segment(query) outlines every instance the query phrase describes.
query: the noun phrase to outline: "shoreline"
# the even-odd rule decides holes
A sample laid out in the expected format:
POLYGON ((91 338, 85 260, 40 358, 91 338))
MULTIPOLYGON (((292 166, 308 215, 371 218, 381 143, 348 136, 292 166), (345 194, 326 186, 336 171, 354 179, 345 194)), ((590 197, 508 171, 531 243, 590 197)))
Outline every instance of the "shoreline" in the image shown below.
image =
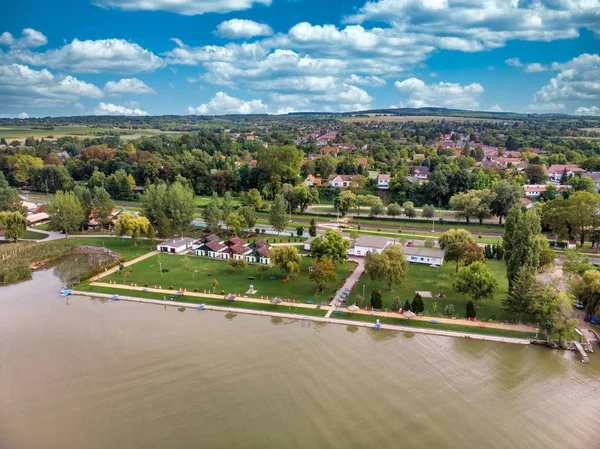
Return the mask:
MULTIPOLYGON (((546 344, 546 340, 509 337, 504 337, 491 335, 475 334, 464 332, 432 329, 389 324, 381 324, 380 329, 396 331, 457 338, 468 338, 476 340, 525 345, 537 344, 542 345, 546 344)), ((226 312, 241 313, 258 316, 268 316, 285 318, 289 318, 300 321, 305 320, 331 324, 346 325, 351 325, 368 328, 376 328, 373 323, 343 319, 329 318, 317 316, 268 311, 264 310, 257 310, 234 307, 217 306, 206 304, 203 310, 226 312)), ((199 304, 174 301, 143 298, 125 295, 118 295, 117 300, 175 307, 181 307, 195 309, 199 309, 199 304)), ((77 290, 73 290, 70 295, 79 296, 85 296, 106 299, 113 298, 113 294, 90 292, 77 290)))

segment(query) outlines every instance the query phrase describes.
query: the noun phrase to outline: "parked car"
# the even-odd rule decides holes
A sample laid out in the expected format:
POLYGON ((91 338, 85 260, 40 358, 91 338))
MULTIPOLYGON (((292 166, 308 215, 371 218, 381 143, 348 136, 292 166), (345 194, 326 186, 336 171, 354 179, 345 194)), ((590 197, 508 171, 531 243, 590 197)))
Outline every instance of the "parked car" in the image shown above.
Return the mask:
POLYGON ((576 305, 576 308, 581 310, 582 308, 583 310, 584 306, 582 302, 581 301, 577 301, 575 305, 576 305))

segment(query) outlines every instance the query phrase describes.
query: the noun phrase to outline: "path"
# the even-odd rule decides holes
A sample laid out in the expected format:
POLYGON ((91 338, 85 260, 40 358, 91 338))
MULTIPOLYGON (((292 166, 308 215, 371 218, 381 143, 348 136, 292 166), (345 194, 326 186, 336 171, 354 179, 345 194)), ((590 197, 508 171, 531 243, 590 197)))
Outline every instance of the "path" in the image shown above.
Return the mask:
POLYGON ((30 240, 28 241, 43 242, 61 239, 65 239, 65 235, 61 233, 52 231, 48 231, 40 229, 33 227, 27 227, 27 230, 47 235, 47 237, 43 239, 39 240, 30 240))
MULTIPOLYGON (((374 328, 374 323, 368 323, 349 320, 287 313, 219 306, 205 305, 203 309, 223 312, 240 313, 262 316, 268 316, 286 318, 297 320, 303 320, 369 328, 374 328)), ((472 334, 464 332, 451 331, 395 325, 382 324, 381 329, 441 336, 454 337, 517 344, 531 344, 532 340, 523 338, 516 338, 495 336, 478 334, 472 334)), ((199 305, 195 304, 176 301, 146 299, 142 298, 126 296, 119 296, 118 300, 128 301, 152 304, 174 307, 183 307, 198 310, 199 305)), ((107 299, 112 298, 113 294, 107 294, 78 291, 73 291, 71 295, 89 296, 107 299)))
MULTIPOLYGON (((125 267, 136 263, 158 254, 158 251, 155 250, 145 254, 135 259, 122 263, 125 267)), ((100 279, 105 277, 119 270, 119 265, 116 266, 104 272, 97 275, 96 279, 100 279)))
POLYGON ((329 318, 337 306, 341 305, 341 294, 348 289, 348 291, 351 291, 353 286, 357 283, 364 271, 364 258, 358 258, 352 257, 348 259, 351 261, 357 262, 357 267, 346 280, 342 286, 336 293, 334 299, 330 302, 330 307, 325 317, 329 318))

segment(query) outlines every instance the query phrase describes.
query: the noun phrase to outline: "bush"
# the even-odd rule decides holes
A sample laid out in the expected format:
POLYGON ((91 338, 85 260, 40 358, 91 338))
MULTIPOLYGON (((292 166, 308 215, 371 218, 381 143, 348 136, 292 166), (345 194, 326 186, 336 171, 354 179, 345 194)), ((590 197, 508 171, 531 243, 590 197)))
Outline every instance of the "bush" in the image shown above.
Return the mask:
POLYGON ((200 290, 198 288, 194 288, 193 292, 197 292, 200 290))
POLYGON ((448 316, 455 316, 455 309, 453 304, 448 304, 444 309, 444 313, 448 316))
POLYGON ((174 290, 174 286, 172 285, 170 286, 169 287, 170 290, 174 290))
POLYGON ((412 309, 411 308, 410 302, 407 299, 406 302, 404 304, 403 310, 407 311, 408 310, 412 309))
POLYGON ((144 287, 148 287, 150 285, 148 283, 144 283, 144 287))
POLYGON ((470 300, 466 305, 466 317, 469 318, 475 318, 476 316, 476 312, 474 304, 472 300, 470 300))
POLYGON ((375 309, 381 309, 383 305, 382 297, 380 289, 375 289, 371 294, 371 306, 375 309))

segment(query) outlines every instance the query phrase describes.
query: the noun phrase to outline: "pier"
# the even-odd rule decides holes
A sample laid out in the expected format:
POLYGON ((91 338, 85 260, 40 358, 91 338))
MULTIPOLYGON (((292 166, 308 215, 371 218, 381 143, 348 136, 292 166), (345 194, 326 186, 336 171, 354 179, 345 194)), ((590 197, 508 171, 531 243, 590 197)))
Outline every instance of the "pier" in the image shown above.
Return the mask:
POLYGON ((575 346, 579 352, 582 358, 582 362, 585 363, 589 363, 589 358, 587 354, 580 343, 576 341, 574 341, 575 346))

